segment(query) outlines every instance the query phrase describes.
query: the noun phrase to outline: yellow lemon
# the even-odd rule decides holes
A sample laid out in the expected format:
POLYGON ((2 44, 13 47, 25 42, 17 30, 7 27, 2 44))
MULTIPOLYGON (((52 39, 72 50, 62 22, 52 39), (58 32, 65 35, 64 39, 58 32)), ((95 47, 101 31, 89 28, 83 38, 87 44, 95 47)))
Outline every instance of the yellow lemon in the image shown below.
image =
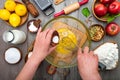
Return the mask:
POLYGON ((11 12, 15 10, 16 4, 14 1, 15 0, 7 0, 5 3, 5 8, 9 11, 11 12))
POLYGON ((17 6, 15 8, 15 13, 20 16, 24 16, 27 12, 26 6, 22 4, 17 4, 17 6))
POLYGON ((13 27, 18 27, 21 21, 21 18, 16 14, 14 13, 10 15, 9 22, 13 27))
POLYGON ((9 20, 10 14, 10 12, 8 10, 4 9, 0 9, 0 18, 3 20, 9 20))

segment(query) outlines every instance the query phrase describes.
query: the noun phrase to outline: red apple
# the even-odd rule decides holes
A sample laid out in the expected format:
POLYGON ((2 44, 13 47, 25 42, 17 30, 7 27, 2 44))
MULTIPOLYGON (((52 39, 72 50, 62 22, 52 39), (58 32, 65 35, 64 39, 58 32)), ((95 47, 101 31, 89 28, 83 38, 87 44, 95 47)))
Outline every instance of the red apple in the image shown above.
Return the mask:
POLYGON ((105 16, 107 13, 107 7, 100 3, 99 3, 95 5, 94 10, 95 14, 99 17, 105 16))
POLYGON ((116 0, 100 0, 101 3, 105 4, 109 4, 113 2, 114 1, 116 0))
POLYGON ((112 14, 116 14, 120 13, 120 2, 116 1, 112 2, 109 6, 108 11, 112 14))
POLYGON ((117 35, 119 32, 120 27, 119 26, 117 23, 113 22, 112 22, 108 24, 105 29, 107 34, 111 36, 117 35))

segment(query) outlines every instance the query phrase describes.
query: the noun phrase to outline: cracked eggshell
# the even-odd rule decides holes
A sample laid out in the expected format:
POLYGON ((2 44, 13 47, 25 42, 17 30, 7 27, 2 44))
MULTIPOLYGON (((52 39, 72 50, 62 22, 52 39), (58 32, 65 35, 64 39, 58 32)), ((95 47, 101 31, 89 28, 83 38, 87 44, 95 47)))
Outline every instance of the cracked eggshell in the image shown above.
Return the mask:
POLYGON ((51 39, 51 46, 55 46, 56 45, 59 43, 59 33, 56 31, 54 31, 51 39))
POLYGON ((7 49, 4 54, 4 58, 7 63, 11 64, 15 64, 19 62, 20 62, 20 61, 22 57, 22 55, 21 50, 15 47, 11 47, 7 49))

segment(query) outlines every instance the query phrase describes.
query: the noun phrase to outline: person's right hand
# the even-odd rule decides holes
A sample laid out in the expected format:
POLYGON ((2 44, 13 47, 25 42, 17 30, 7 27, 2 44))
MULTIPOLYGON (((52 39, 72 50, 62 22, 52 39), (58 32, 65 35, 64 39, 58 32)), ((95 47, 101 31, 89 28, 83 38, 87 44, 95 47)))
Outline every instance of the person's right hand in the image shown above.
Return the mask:
POLYGON ((45 57, 51 53, 55 48, 56 47, 52 47, 50 46, 52 35, 55 30, 50 28, 48 29, 46 29, 46 30, 42 32, 40 28, 37 34, 34 46, 33 53, 32 55, 36 55, 36 60, 38 57, 38 61, 40 58, 41 62, 44 58, 45 60, 45 57))
POLYGON ((97 55, 95 55, 93 51, 90 51, 89 53, 89 49, 90 48, 86 47, 85 48, 83 51, 83 53, 81 49, 78 50, 78 54, 77 58, 78 62, 78 66, 79 72, 83 80, 101 80, 101 78, 98 71, 98 59, 97 55))
POLYGON ((50 46, 52 35, 55 30, 53 29, 47 29, 42 32, 41 30, 41 26, 37 34, 35 42, 33 51, 31 56, 28 60, 23 68, 17 77, 16 80, 32 80, 33 76, 34 76, 37 69, 40 64, 45 57, 51 53, 51 50, 52 52, 55 48, 56 47, 52 47, 50 46))

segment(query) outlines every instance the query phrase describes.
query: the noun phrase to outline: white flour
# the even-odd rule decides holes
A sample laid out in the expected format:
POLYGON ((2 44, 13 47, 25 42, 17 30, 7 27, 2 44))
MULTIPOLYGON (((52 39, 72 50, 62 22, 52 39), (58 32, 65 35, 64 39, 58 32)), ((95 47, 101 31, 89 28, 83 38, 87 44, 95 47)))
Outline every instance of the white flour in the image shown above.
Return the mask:
POLYGON ((31 22, 29 27, 28 28, 29 30, 33 32, 37 32, 38 28, 32 23, 34 22, 31 22))
POLYGON ((98 55, 99 61, 100 62, 104 64, 105 66, 106 64, 106 69, 109 69, 107 70, 115 68, 117 64, 119 58, 118 55, 118 45, 113 43, 108 42, 106 43, 105 43, 99 47, 95 50, 94 49, 94 53, 98 55))

